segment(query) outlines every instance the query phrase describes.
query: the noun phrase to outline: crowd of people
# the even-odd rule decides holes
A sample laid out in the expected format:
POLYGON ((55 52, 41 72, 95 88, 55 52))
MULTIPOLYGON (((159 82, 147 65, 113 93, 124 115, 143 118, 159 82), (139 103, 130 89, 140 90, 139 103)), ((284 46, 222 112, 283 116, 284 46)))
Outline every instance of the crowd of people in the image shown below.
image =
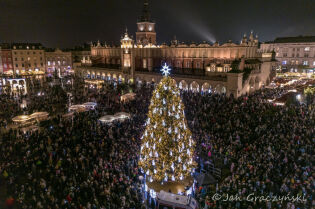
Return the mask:
MULTIPOLYGON (((86 90, 83 80, 75 79, 71 85, 64 88, 71 91, 71 98, 64 97, 60 100, 53 100, 61 97, 51 87, 45 86, 45 94, 51 100, 37 100, 33 98, 30 106, 33 110, 45 106, 54 117, 42 126, 39 131, 23 133, 16 129, 1 133, 0 148, 0 186, 7 188, 7 198, 14 201, 14 208, 85 208, 89 209, 104 208, 108 209, 121 208, 135 209, 145 207, 140 178, 142 174, 137 164, 142 134, 153 86, 139 88, 120 85, 105 85, 102 89, 86 90), (66 105, 69 101, 75 103, 81 103, 93 100, 98 104, 96 110, 76 114, 70 119, 56 113, 53 104, 66 105), (131 113, 132 118, 123 122, 115 122, 111 124, 100 124, 97 119, 106 114, 111 114, 122 111, 131 113), (118 97, 130 88, 136 91, 137 97, 133 102, 121 103, 118 97)), ((265 89, 250 96, 246 96, 235 99, 223 95, 182 92, 182 99, 185 105, 185 114, 190 128, 197 143, 195 159, 199 164, 198 172, 205 161, 209 161, 223 170, 228 170, 213 189, 207 186, 200 191, 197 187, 194 193, 202 208, 311 208, 315 205, 312 196, 314 192, 314 182, 312 162, 314 137, 315 110, 304 105, 290 106, 275 106, 267 101, 267 98, 278 97, 284 92, 278 89, 265 89), (302 202, 282 201, 215 201, 212 197, 214 193, 234 195, 245 197, 253 193, 257 196, 267 195, 290 196, 301 195, 306 200, 302 202)), ((13 116, 15 112, 16 99, 6 95, 0 95, 0 100, 9 102, 0 104, 8 107, 6 114, 13 116)))
POLYGON ((129 103, 120 103, 113 95, 118 94, 117 89, 98 94, 94 98, 99 104, 96 110, 73 115, 74 119, 61 117, 63 115, 58 115, 42 127, 40 131, 23 133, 18 130, 11 130, 3 134, 0 143, 0 161, 1 185, 5 185, 8 190, 7 192, 14 200, 16 208, 87 208, 91 209, 102 208, 106 209, 123 208, 141 208, 143 203, 139 173, 137 162, 140 144, 140 135, 143 130, 142 123, 145 119, 149 101, 150 89, 139 89, 136 93, 140 96, 129 103), (132 114, 132 119, 124 122, 115 122, 111 124, 100 124, 97 119, 108 111, 117 112, 124 110, 132 114), (141 97, 142 94, 147 96, 141 97))
POLYGON ((186 116, 191 121, 190 126, 194 134, 194 138, 197 142, 197 156, 203 156, 204 160, 222 159, 224 165, 228 167, 229 175, 221 180, 214 191, 209 191, 208 195, 199 195, 206 207, 212 208, 314 208, 314 170, 312 166, 313 146, 315 138, 315 110, 305 105, 291 106, 277 106, 268 102, 267 98, 280 96, 283 90, 262 90, 250 96, 236 99, 219 96, 202 96, 188 92, 183 94, 186 107, 186 116), (300 195, 302 201, 246 201, 250 194, 249 200, 253 197, 267 196, 272 197, 278 196, 278 198, 287 196, 291 198, 300 195), (244 199, 241 201, 222 201, 228 195, 238 195, 244 199), (222 195, 222 200, 217 202, 212 198, 215 193, 222 195), (205 154, 212 153, 210 158, 205 154))

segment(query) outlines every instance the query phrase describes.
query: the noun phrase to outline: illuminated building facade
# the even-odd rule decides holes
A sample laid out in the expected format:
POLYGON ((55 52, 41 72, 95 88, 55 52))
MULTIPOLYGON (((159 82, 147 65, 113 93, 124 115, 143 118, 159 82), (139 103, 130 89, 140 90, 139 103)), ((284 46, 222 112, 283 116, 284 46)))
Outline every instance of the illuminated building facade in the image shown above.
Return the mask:
POLYGON ((161 78, 159 73, 162 64, 167 63, 172 69, 172 75, 182 89, 232 94, 236 96, 251 92, 265 85, 269 84, 271 77, 270 77, 273 66, 273 62, 271 52, 263 56, 258 50, 258 37, 251 33, 248 38, 245 34, 241 42, 237 44, 230 41, 223 44, 216 43, 210 44, 205 42, 200 44, 190 43, 192 44, 181 43, 177 40, 172 40, 169 45, 165 44, 158 45, 156 41, 155 23, 152 21, 150 13, 148 9, 149 4, 145 0, 142 14, 138 20, 137 25, 136 40, 132 40, 127 31, 121 39, 121 46, 108 46, 99 42, 91 46, 91 50, 92 68, 82 68, 86 77, 97 79, 128 80, 138 82, 149 82, 153 81, 158 82, 161 78), (247 76, 245 82, 242 71, 250 68, 252 72, 247 76), (235 60, 239 62, 236 72, 232 73, 232 64, 235 60))
POLYGON ((1 44, 0 47, 0 74, 8 75, 13 74, 13 69, 12 56, 12 52, 9 45, 7 44, 1 44))
POLYGON ((262 43, 260 48, 261 52, 268 52, 275 51, 276 55, 276 58, 278 62, 278 69, 280 69, 284 72, 297 72, 301 73, 304 72, 308 72, 315 73, 315 36, 299 36, 297 37, 287 37, 277 38, 271 42, 262 43))
POLYGON ((45 52, 46 62, 46 66, 47 68, 46 73, 49 75, 53 75, 55 70, 56 70, 58 75, 61 76, 63 76, 70 73, 72 70, 72 56, 71 52, 64 52, 59 49, 54 50, 56 51, 49 52, 45 52))
POLYGON ((46 69, 45 64, 45 55, 44 48, 41 44, 37 43, 30 44, 28 43, 15 43, 13 44, 12 45, 12 50, 13 70, 13 74, 16 75, 21 75, 40 74, 44 74, 46 69))

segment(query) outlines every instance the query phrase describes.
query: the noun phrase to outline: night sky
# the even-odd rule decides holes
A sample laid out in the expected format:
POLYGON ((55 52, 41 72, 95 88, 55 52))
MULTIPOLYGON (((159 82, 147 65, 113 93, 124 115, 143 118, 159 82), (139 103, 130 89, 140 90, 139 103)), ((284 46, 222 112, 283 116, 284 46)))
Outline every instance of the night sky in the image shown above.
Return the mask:
MULTIPOLYGON (((239 42, 244 33, 249 34, 252 29, 254 34, 258 33, 260 41, 272 40, 277 37, 284 36, 309 35, 315 35, 315 0, 149 0, 152 19, 156 21, 157 43, 168 42, 176 35, 179 41, 197 42, 206 41, 217 41, 221 43, 230 40, 239 42)), ((71 47, 85 42, 98 41, 117 44, 127 25, 129 31, 135 36, 136 22, 141 13, 143 5, 143 0, 0 0, 0 42, 39 42, 48 47, 71 47)))

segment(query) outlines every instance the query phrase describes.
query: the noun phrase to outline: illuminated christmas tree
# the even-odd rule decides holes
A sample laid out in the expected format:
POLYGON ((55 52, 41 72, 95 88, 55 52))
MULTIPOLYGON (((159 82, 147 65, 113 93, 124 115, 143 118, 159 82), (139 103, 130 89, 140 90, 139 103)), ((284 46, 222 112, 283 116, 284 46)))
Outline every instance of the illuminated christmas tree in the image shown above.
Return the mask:
POLYGON ((169 69, 166 64, 162 69, 164 76, 154 91, 149 108, 148 117, 145 130, 142 139, 141 154, 139 164, 150 182, 155 182, 180 181, 187 177, 191 176, 192 170, 195 166, 195 162, 193 161, 194 147, 194 143, 191 132, 187 125, 184 112, 184 106, 181 100, 179 90, 176 86, 176 82, 169 76, 169 69))

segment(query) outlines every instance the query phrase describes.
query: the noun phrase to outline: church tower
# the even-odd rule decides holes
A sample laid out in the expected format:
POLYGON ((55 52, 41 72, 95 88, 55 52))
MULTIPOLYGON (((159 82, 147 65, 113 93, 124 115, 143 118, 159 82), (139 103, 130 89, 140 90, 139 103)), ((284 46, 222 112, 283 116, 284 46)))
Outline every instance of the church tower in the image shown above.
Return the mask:
POLYGON ((149 9, 149 5, 148 0, 145 0, 143 9, 142 14, 138 20, 137 24, 136 41, 137 44, 141 44, 144 46, 150 44, 156 45, 156 39, 155 24, 151 19, 151 17, 149 9))

